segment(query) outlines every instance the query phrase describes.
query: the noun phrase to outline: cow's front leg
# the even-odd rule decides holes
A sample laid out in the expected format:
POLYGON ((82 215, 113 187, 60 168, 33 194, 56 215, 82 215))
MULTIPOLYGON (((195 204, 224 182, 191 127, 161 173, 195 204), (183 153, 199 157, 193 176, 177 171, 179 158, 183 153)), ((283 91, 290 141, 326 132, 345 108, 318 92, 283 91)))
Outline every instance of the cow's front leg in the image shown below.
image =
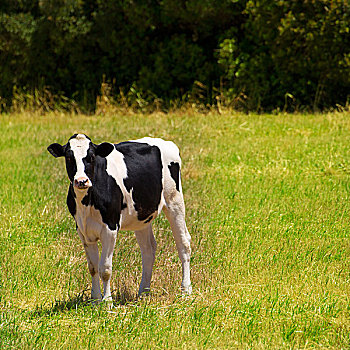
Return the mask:
POLYGON ((95 300, 101 300, 101 294, 99 278, 98 270, 99 256, 99 252, 97 242, 91 243, 86 242, 86 241, 78 227, 77 231, 80 238, 83 244, 86 255, 86 257, 88 264, 89 271, 91 275, 92 281, 91 298, 95 300))
POLYGON ((117 231, 113 231, 106 228, 101 234, 100 238, 102 247, 102 251, 99 266, 99 274, 101 279, 102 279, 104 291, 103 300, 106 301, 112 301, 111 291, 110 286, 110 282, 112 274, 112 264, 113 254, 115 246, 116 241, 117 231))

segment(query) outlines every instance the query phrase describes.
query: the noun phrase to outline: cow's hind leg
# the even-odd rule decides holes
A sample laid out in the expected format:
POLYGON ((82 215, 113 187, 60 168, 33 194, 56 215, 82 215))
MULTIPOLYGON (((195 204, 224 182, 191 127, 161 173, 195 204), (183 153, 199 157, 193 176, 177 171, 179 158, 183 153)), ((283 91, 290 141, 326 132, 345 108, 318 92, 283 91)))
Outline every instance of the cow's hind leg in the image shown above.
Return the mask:
POLYGON ((95 300, 100 300, 101 298, 101 294, 99 278, 98 270, 99 256, 99 252, 97 242, 91 243, 87 243, 84 237, 81 233, 79 229, 78 230, 78 234, 83 244, 86 255, 86 259, 87 259, 89 271, 91 275, 92 281, 91 298, 95 300))
POLYGON ((184 294, 191 294, 192 290, 191 282, 190 277, 190 265, 191 247, 190 245, 191 241, 191 237, 187 229, 185 219, 185 207, 183 197, 181 192, 177 192, 171 199, 166 200, 166 204, 163 209, 170 223, 173 234, 180 259, 182 263, 182 278, 181 289, 184 294))
POLYGON ((140 247, 142 258, 142 279, 139 288, 138 294, 139 296, 143 293, 148 293, 150 290, 150 285, 152 276, 152 272, 155 259, 156 247, 157 245, 153 233, 152 226, 150 223, 144 230, 135 231, 135 235, 138 243, 140 247))

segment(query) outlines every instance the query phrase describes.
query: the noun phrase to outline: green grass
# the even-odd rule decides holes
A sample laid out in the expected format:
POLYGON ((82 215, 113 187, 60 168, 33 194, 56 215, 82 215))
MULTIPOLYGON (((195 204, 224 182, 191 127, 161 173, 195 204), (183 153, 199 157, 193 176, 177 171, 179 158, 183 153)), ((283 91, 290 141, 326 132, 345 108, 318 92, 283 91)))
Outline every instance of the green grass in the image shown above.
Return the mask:
POLYGON ((350 249, 349 234, 350 114, 298 115, 246 115, 232 112, 201 114, 186 110, 168 114, 109 114, 102 116, 52 114, 42 115, 25 113, 0 116, 0 274, 0 349, 179 348, 183 349, 276 348, 306 349, 317 348, 350 349, 350 249), (193 296, 183 299, 180 294, 181 267, 168 224, 163 215, 157 219, 154 229, 158 245, 151 297, 138 301, 136 295, 141 276, 141 258, 134 234, 127 232, 120 232, 115 253, 112 287, 116 307, 110 313, 102 306, 93 306, 88 302, 90 279, 82 246, 75 232, 75 225, 65 205, 67 178, 62 160, 51 157, 45 148, 52 142, 64 143, 76 131, 87 133, 95 142, 133 139, 148 135, 173 140, 180 146, 183 162, 183 183, 187 212, 187 224, 192 237, 192 268, 193 296))

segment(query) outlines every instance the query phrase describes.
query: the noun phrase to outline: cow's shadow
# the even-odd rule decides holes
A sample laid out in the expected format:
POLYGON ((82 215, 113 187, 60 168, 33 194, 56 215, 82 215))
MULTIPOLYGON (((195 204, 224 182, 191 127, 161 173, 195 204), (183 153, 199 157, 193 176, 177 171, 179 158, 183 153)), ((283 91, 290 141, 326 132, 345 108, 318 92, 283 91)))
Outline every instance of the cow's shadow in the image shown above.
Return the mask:
MULTIPOLYGON (((66 299, 58 300, 52 303, 52 305, 48 307, 42 306, 38 306, 33 312, 33 316, 46 316, 65 312, 71 310, 75 310, 92 307, 102 308, 106 305, 103 303, 96 303, 96 301, 92 300, 90 296, 90 291, 84 290, 77 294, 70 296, 66 299)), ((130 290, 126 289, 122 291, 112 291, 113 302, 113 306, 116 307, 134 303, 138 300, 137 296, 133 294, 130 290)))

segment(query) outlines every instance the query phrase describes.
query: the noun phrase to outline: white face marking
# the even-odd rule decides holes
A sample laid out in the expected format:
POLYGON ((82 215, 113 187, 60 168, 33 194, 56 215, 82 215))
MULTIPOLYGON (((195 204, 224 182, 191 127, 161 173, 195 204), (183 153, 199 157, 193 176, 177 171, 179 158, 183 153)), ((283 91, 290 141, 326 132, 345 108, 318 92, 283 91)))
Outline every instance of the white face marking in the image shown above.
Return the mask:
MULTIPOLYGON (((86 157, 87 156, 90 142, 91 141, 85 137, 87 136, 80 134, 77 135, 77 136, 69 141, 72 152, 73 150, 75 161, 76 161, 77 171, 73 179, 77 179, 82 177, 87 178, 88 178, 84 170, 84 164, 82 159, 86 157)), ((91 179, 89 179, 90 181, 91 183, 91 179)))

